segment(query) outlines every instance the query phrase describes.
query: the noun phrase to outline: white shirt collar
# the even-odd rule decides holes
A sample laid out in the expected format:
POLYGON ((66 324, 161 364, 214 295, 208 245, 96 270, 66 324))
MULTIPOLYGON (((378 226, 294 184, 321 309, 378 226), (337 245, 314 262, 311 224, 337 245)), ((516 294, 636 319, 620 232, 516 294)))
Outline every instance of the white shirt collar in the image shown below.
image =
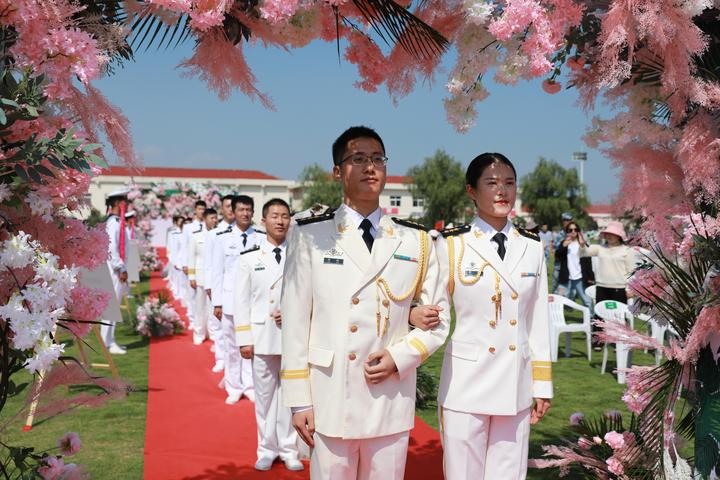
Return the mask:
POLYGON ((348 217, 357 230, 362 222, 366 217, 371 223, 372 225, 372 233, 378 232, 380 220, 382 216, 382 211, 379 207, 369 215, 365 217, 344 203, 340 208, 344 208, 348 217))
POLYGON ((511 222, 508 220, 503 228, 499 231, 497 230, 479 217, 476 216, 473 223, 473 227, 484 234, 489 236, 488 238, 492 239, 492 238, 496 233, 500 232, 504 234, 509 241, 510 237, 510 233, 513 227, 511 222))
POLYGON ((265 237, 262 242, 263 246, 263 250, 264 249, 269 252, 273 252, 274 249, 279 247, 281 250, 281 255, 284 257, 285 252, 287 244, 287 241, 285 241, 281 244, 277 246, 273 244, 265 237))
POLYGON ((247 230, 243 231, 236 225, 238 224, 233 224, 233 229, 238 231, 241 234, 247 234, 249 237, 255 231, 253 226, 251 225, 249 226, 247 230))

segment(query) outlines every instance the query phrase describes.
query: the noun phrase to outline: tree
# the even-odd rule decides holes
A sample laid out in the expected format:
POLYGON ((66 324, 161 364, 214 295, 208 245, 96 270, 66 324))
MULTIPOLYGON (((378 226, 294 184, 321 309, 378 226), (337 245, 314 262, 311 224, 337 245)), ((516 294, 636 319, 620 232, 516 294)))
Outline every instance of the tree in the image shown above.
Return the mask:
POLYGON ((557 162, 540 157, 538 164, 532 172, 521 178, 520 183, 520 193, 522 204, 529 209, 535 222, 539 225, 546 223, 552 228, 561 225, 561 213, 566 212, 572 213, 575 221, 583 228, 590 226, 592 221, 585 209, 589 204, 586 192, 586 187, 580 182, 575 168, 567 169, 561 166, 557 162))
POLYGON ((333 207, 339 206, 342 202, 342 189, 340 183, 333 180, 332 176, 324 169, 319 165, 315 163, 304 168, 300 175, 300 181, 303 192, 302 208, 307 209, 318 203, 333 207))
POLYGON ((464 170, 459 162, 442 150, 437 150, 433 156, 425 159, 422 165, 412 167, 408 172, 408 176, 412 178, 410 190, 414 197, 424 199, 425 211, 421 222, 428 226, 433 226, 437 221, 443 220, 447 223, 464 219, 466 208, 472 206, 465 190, 464 170))

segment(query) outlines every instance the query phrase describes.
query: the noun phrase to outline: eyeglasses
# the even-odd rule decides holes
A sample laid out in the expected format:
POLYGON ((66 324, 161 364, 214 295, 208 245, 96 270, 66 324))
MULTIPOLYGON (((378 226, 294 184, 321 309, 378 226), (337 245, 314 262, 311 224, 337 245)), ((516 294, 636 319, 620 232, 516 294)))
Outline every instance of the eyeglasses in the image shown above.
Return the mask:
POLYGON ((343 159, 340 163, 348 161, 351 165, 356 166, 363 166, 371 162, 373 166, 377 168, 383 168, 387 165, 388 159, 387 157, 379 154, 369 155, 359 153, 353 154, 343 159))
POLYGON ((567 232, 574 232, 579 230, 576 228, 571 228, 567 230, 569 231, 567 232))

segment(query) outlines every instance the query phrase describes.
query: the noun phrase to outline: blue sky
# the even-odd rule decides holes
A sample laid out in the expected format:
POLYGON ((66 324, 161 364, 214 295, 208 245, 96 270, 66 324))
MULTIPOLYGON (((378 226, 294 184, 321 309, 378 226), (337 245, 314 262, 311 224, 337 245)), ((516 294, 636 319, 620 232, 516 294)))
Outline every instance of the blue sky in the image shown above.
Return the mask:
POLYGON ((395 106, 384 90, 370 94, 353 86, 357 78, 355 67, 345 61, 338 63, 335 43, 316 42, 303 49, 288 52, 256 44, 245 47, 248 61, 258 80, 258 88, 269 95, 277 110, 271 111, 238 92, 223 103, 200 80, 183 78, 176 66, 191 55, 192 41, 176 49, 139 51, 134 62, 95 84, 129 117, 136 148, 147 166, 256 169, 284 178, 296 178, 304 166, 315 162, 331 166, 330 146, 337 135, 350 125, 363 124, 374 127, 386 143, 390 174, 400 175, 439 149, 444 149, 465 166, 477 154, 487 151, 503 152, 517 165, 519 175, 530 172, 540 156, 555 160, 567 167, 572 167, 571 153, 579 149, 589 151, 584 175, 591 199, 595 203, 607 202, 617 189, 616 173, 601 152, 587 149, 581 139, 592 118, 576 105, 577 93, 573 88, 551 96, 541 91, 540 82, 521 82, 515 88, 489 84, 491 96, 478 106, 478 124, 466 134, 459 134, 448 124, 442 102, 448 72, 452 66, 453 53, 447 55, 434 83, 420 81, 415 91, 395 106))

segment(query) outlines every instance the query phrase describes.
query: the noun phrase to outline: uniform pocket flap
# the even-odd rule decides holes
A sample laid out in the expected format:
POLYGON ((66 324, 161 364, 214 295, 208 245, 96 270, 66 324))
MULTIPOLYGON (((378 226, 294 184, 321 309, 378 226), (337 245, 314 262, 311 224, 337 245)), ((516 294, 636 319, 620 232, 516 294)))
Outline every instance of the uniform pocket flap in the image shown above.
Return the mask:
POLYGON ((333 351, 320 348, 316 347, 309 347, 308 356, 308 363, 316 366, 323 367, 328 367, 331 365, 334 354, 333 351))
POLYGON ((266 319, 260 316, 256 316, 251 318, 251 323, 256 324, 264 324, 266 323, 266 319))
POLYGON ((477 361, 479 357, 480 347, 481 346, 471 343, 455 341, 451 341, 450 348, 451 346, 451 355, 455 357, 464 359, 472 361, 477 361))

